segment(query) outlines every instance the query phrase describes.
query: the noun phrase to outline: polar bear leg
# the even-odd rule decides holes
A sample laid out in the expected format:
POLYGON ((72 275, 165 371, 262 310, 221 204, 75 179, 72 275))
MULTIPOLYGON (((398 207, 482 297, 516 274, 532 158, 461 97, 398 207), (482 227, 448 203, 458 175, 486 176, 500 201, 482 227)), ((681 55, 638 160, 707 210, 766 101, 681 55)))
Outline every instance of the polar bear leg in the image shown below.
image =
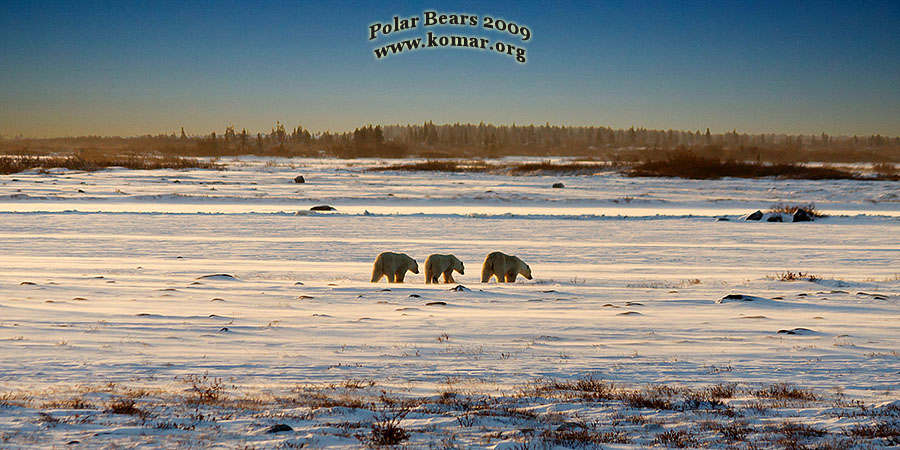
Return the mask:
POLYGON ((507 271, 505 261, 496 261, 493 266, 493 271, 496 276, 498 283, 502 283, 505 282, 505 275, 507 271))
POLYGON ((444 279, 444 283, 455 283, 455 281, 452 276, 453 268, 449 269, 443 273, 444 279))

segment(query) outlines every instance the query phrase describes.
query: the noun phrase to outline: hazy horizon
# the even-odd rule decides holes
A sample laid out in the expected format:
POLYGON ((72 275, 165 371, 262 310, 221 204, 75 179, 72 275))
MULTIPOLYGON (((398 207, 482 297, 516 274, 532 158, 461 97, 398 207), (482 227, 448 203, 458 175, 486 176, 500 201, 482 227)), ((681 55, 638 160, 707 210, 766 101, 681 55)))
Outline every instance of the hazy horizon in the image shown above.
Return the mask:
POLYGON ((215 7, 193 2, 182 5, 131 5, 109 2, 12 1, 0 5, 0 58, 10 63, 0 77, 0 136, 13 137, 135 136, 179 133, 182 126, 192 136, 221 131, 228 125, 264 133, 279 119, 289 128, 300 124, 311 131, 348 131, 366 124, 446 123, 543 124, 685 130, 749 133, 900 136, 900 36, 896 33, 900 4, 888 1, 847 4, 814 2, 729 4, 632 2, 556 7, 530 2, 455 2, 438 6, 424 2, 323 5, 311 3, 284 5, 261 2, 235 2, 215 7), (423 11, 491 16, 527 26, 532 32, 529 41, 478 26, 419 27, 368 40, 369 25, 396 17, 422 17, 423 11), (373 48, 423 36, 429 31, 443 35, 478 36, 527 48, 527 63, 493 52, 443 48, 403 53, 376 60, 373 48))
MULTIPOLYGON (((485 121, 453 122, 440 123, 427 119, 423 121, 412 123, 373 123, 359 124, 346 129, 323 129, 319 130, 306 128, 305 123, 300 122, 293 124, 275 120, 269 126, 258 129, 246 129, 248 135, 255 136, 258 132, 264 136, 270 135, 276 124, 280 123, 290 130, 299 125, 314 136, 320 136, 324 133, 330 133, 336 135, 351 133, 355 130, 368 126, 383 127, 397 127, 420 126, 424 123, 432 123, 436 126, 450 126, 457 124, 464 126, 476 126, 480 123, 490 126, 499 127, 514 127, 525 128, 530 126, 541 127, 547 124, 551 127, 599 129, 604 128, 615 130, 643 130, 655 132, 661 132, 672 131, 682 133, 705 133, 708 127, 699 127, 695 129, 685 129, 655 128, 636 125, 620 127, 603 124, 581 124, 555 123, 546 121, 538 123, 494 123, 485 121)), ((130 139, 147 137, 170 136, 180 136, 182 127, 172 130, 155 132, 147 132, 129 135, 50 135, 44 136, 6 135, 0 134, 0 139, 11 140, 19 140, 89 139, 93 138, 106 139, 130 139)), ((710 133, 714 136, 721 136, 735 132, 739 135, 758 136, 764 135, 783 136, 796 136, 817 137, 824 134, 832 138, 851 138, 855 136, 862 138, 879 135, 888 139, 900 138, 900 134, 896 135, 872 134, 868 135, 858 134, 835 134, 825 131, 817 133, 791 133, 764 131, 754 132, 733 128, 721 130, 716 130, 709 128, 710 133)), ((186 136, 191 139, 208 138, 213 132, 221 139, 226 129, 231 125, 238 132, 245 128, 231 122, 216 129, 206 130, 194 130, 184 129, 186 136)))

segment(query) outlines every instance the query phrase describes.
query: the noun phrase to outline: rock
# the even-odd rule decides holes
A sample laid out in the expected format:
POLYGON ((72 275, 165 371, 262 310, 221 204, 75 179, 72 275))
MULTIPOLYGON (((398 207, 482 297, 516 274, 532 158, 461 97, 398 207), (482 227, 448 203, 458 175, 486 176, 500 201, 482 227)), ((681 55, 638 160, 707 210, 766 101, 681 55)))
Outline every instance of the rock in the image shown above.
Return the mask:
POLYGON ((797 335, 801 335, 816 334, 816 332, 812 330, 805 328, 800 327, 800 328, 778 330, 777 333, 780 334, 797 335))
POLYGON ((337 209, 329 205, 318 205, 310 208, 311 211, 334 211, 337 209))
POLYGON ((783 218, 782 217, 780 214, 770 215, 766 220, 768 222, 783 222, 783 218))
POLYGON ((202 279, 225 280, 236 280, 236 278, 232 275, 224 273, 219 273, 217 274, 212 274, 201 276, 196 278, 197 280, 202 279))
POLYGON ((752 296, 741 294, 728 294, 715 302, 721 304, 723 303, 735 301, 751 301, 768 300, 761 297, 752 296))
POLYGON ((731 220, 727 217, 718 217, 714 220, 717 221, 729 221, 731 220))
POLYGON ((454 287, 447 290, 452 291, 456 291, 460 292, 467 291, 471 291, 471 289, 464 287, 466 286, 460 285, 458 285, 454 287))
POLYGON ((552 184, 552 188, 565 188, 565 186, 563 183, 560 182, 552 184))
POLYGON ((440 301, 434 301, 432 302, 428 302, 424 305, 427 306, 446 306, 446 302, 440 301))
POLYGON ((283 432, 294 431, 293 428, 288 425, 284 424, 276 424, 266 429, 265 433, 278 433, 283 432))
POLYGON ((218 331, 223 332, 228 332, 230 331, 227 327, 223 327, 218 331))
POLYGON ((792 219, 793 222, 810 222, 814 220, 814 216, 802 208, 798 208, 794 213, 792 219))
POLYGON ((407 297, 418 298, 422 297, 418 294, 411 294, 407 297))
POLYGON ((306 183, 305 182, 305 180, 303 176, 299 176, 299 175, 293 179, 294 182, 300 184, 306 183))
POLYGON ((743 220, 747 220, 758 221, 762 219, 763 215, 763 213, 759 210, 756 211, 742 218, 743 220))

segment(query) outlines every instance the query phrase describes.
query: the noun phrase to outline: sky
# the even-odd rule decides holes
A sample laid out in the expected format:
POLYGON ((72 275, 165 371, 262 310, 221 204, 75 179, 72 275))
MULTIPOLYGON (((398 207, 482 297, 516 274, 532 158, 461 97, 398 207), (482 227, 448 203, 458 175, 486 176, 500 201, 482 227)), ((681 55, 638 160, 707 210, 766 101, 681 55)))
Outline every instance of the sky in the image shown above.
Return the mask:
POLYGON ((900 1, 846 2, 661 1, 329 2, 284 1, 180 2, 6 0, 0 3, 0 135, 35 137, 96 135, 123 136, 179 132, 182 126, 188 134, 220 133, 228 126, 266 132, 279 120, 290 129, 299 124, 313 131, 349 131, 364 124, 449 123, 539 124, 580 125, 768 133, 900 136, 900 1), (468 36, 525 49, 525 64, 497 50, 447 47, 417 49, 376 59, 374 49, 409 39, 426 38, 429 31, 435 36, 468 36), (424 26, 424 12, 477 15, 477 26, 424 26), (393 17, 419 17, 417 27, 369 39, 370 25, 393 23, 393 17), (530 38, 484 27, 484 15, 529 28, 530 38))

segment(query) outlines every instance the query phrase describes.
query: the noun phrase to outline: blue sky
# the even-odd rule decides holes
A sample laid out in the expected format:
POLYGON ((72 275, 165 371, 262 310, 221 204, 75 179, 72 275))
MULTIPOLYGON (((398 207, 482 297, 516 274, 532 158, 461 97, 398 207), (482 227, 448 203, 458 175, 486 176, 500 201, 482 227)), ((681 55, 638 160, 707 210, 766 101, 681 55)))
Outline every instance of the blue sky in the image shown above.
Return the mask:
POLYGON ((367 123, 453 122, 536 123, 724 131, 900 135, 900 2, 645 2, 188 2, 181 6, 159 2, 58 2, 53 1, 4 1, 0 7, 0 134, 36 136, 156 134, 184 129, 193 135, 223 130, 228 124, 266 132, 277 119, 291 127, 299 123, 314 131, 349 130, 367 123), (533 33, 529 41, 483 27, 420 27, 368 41, 368 25, 400 17, 421 17, 426 12, 486 15, 527 26, 533 33), (429 31, 439 35, 478 36, 527 48, 525 65, 497 52, 445 48, 419 50, 375 59, 374 47, 424 36, 429 31))

